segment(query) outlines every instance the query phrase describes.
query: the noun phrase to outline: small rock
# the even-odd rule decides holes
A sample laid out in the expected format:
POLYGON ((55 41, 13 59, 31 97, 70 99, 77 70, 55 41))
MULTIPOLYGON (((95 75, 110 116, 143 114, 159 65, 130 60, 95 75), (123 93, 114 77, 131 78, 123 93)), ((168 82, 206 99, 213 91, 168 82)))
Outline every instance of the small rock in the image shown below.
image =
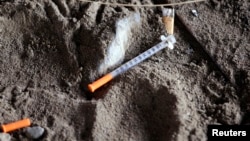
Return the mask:
POLYGON ((44 132, 44 128, 43 128, 39 126, 33 126, 35 127, 30 127, 26 128, 25 132, 26 136, 32 139, 36 139, 40 138, 43 134, 44 132))
POLYGON ((27 86, 27 88, 36 88, 36 84, 34 80, 29 80, 27 86))
POLYGON ((198 12, 197 11, 193 9, 192 11, 191 9, 192 14, 197 17, 198 17, 198 12))
POLYGON ((21 88, 19 86, 15 86, 12 91, 12 94, 17 95, 21 94, 22 92, 21 88))
POLYGON ((74 18, 71 20, 75 23, 78 21, 76 20, 78 19, 74 18))
POLYGON ((27 54, 29 58, 33 58, 34 57, 34 53, 33 49, 29 49, 27 53, 27 54))
POLYGON ((26 58, 33 58, 34 56, 34 52, 32 48, 31 47, 27 47, 27 48, 23 54, 23 57, 26 58))
POLYGON ((191 48, 188 48, 185 52, 189 55, 193 53, 195 51, 191 48))
POLYGON ((64 82, 66 83, 68 87, 72 87, 72 84, 71 83, 67 81, 68 82, 64 82))
POLYGON ((0 141, 10 141, 11 140, 11 136, 9 134, 5 133, 0 133, 0 141))

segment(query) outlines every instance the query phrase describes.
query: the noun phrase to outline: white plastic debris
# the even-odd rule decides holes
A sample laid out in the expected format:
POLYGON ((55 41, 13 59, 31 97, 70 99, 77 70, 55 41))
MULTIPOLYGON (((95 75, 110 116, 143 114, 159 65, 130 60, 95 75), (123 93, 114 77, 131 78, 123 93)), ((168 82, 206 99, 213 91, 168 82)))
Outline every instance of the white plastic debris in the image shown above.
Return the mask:
POLYGON ((140 18, 140 14, 138 13, 134 13, 129 16, 119 20, 116 23, 116 34, 114 38, 110 44, 107 49, 107 53, 103 61, 100 65, 98 69, 99 74, 100 74, 104 73, 107 69, 116 65, 122 61, 124 59, 125 53, 129 45, 130 36, 133 29, 134 28, 139 26, 141 21, 140 18))
POLYGON ((161 35, 160 38, 161 41, 163 41, 167 39, 168 38, 164 35, 161 35))
POLYGON ((197 10, 193 9, 192 11, 191 9, 192 14, 197 17, 198 17, 198 13, 197 10))
POLYGON ((174 50, 174 46, 173 46, 176 42, 176 40, 174 36, 169 36, 161 35, 160 37, 161 41, 168 41, 169 43, 168 44, 168 48, 172 50, 173 48, 174 50))

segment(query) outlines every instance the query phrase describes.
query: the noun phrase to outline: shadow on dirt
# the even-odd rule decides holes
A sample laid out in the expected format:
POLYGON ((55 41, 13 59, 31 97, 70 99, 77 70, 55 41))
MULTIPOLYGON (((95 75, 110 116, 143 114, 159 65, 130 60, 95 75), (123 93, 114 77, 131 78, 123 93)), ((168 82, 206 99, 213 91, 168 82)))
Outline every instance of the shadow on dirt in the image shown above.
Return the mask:
POLYGON ((92 133, 93 123, 94 125, 96 115, 95 113, 96 105, 92 103, 83 103, 79 105, 77 109, 77 113, 74 113, 76 114, 72 116, 72 119, 75 129, 77 129, 79 130, 76 130, 75 135, 77 140, 93 140, 92 133))
POLYGON ((132 99, 132 103, 136 103, 135 104, 137 108, 136 113, 144 124, 144 127, 147 134, 145 135, 148 135, 147 139, 150 140, 175 140, 175 133, 177 133, 179 129, 178 129, 180 122, 178 121, 177 110, 177 99, 175 95, 169 92, 168 88, 164 86, 160 86, 156 91, 148 81, 141 80, 139 86, 140 88, 144 88, 134 92, 132 99))

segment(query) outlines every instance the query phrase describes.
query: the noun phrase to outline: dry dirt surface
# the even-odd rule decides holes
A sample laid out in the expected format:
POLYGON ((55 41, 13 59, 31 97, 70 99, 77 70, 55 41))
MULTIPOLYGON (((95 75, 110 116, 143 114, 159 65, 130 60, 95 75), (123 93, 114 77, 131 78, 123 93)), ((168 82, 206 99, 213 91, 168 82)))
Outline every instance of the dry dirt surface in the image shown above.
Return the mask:
MULTIPOLYGON (((199 3, 174 6, 176 11, 174 32, 177 42, 173 50, 165 49, 123 74, 117 77, 109 83, 92 94, 86 90, 87 84, 158 43, 160 35, 165 33, 165 28, 162 22, 162 7, 137 8, 103 5, 92 3, 81 2, 77 0, 0 0, 0 124, 6 123, 28 117, 32 120, 32 125, 38 125, 45 128, 45 133, 39 140, 43 141, 122 140, 145 141, 149 140, 170 141, 203 141, 207 139, 206 135, 207 125, 212 124, 250 124, 250 38, 249 34, 250 28, 250 2, 246 0, 209 0, 199 3), (126 42, 125 54, 112 66, 100 71, 98 67, 105 59, 109 57, 107 49, 117 34, 116 21, 128 17, 134 13, 140 13, 140 24, 132 28, 126 42), (194 9, 198 11, 198 17, 194 16, 190 11, 194 9)), ((160 4, 168 2, 180 2, 176 0, 167 1, 162 0, 110 0, 110 2, 137 4, 160 4)), ((13 141, 29 141, 22 129, 10 133, 13 141)))

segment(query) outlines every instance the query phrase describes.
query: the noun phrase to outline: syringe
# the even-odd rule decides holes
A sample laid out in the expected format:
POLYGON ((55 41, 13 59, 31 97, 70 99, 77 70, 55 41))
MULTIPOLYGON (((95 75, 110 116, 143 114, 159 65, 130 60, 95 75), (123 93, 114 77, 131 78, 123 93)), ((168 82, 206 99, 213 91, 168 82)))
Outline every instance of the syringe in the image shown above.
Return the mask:
POLYGON ((94 92, 94 91, 102 86, 111 80, 115 77, 131 68, 136 65, 148 58, 150 57, 161 50, 167 47, 168 47, 171 49, 173 49, 173 45, 176 41, 175 37, 173 35, 169 35, 169 36, 161 40, 163 41, 161 42, 149 49, 144 52, 136 57, 127 62, 111 72, 105 75, 99 79, 88 85, 88 88, 90 92, 94 92))

